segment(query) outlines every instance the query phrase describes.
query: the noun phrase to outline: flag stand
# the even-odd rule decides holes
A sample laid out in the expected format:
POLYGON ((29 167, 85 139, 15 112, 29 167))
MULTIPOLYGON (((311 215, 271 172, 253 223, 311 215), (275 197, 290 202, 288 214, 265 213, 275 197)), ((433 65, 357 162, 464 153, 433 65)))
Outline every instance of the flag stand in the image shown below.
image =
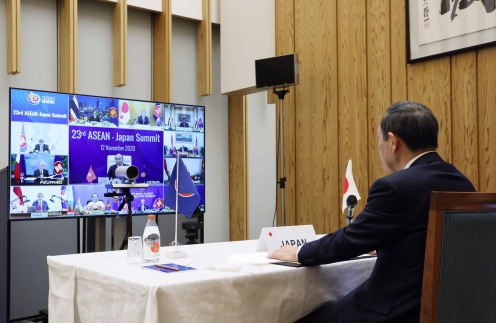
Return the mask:
POLYGON ((283 115, 283 108, 284 96, 290 91, 284 87, 282 90, 277 90, 274 86, 273 92, 278 96, 279 100, 279 108, 280 112, 279 117, 279 164, 280 174, 279 172, 280 177, 278 182, 280 189, 280 202, 281 226, 285 226, 285 221, 284 198, 284 191, 286 179, 284 176, 284 138, 283 115))
MULTIPOLYGON (((178 184, 177 183, 176 191, 176 197, 175 218, 175 240, 169 245, 174 247, 174 251, 170 252, 167 252, 163 255, 167 258, 177 259, 180 258, 186 258, 187 256, 186 252, 178 251, 177 248, 180 245, 177 240, 177 233, 178 211, 179 184, 178 184)), ((178 183, 179 179, 179 153, 176 153, 176 183, 171 183, 175 186, 177 182, 178 183)), ((169 187, 171 185, 170 181, 169 183, 169 187)))

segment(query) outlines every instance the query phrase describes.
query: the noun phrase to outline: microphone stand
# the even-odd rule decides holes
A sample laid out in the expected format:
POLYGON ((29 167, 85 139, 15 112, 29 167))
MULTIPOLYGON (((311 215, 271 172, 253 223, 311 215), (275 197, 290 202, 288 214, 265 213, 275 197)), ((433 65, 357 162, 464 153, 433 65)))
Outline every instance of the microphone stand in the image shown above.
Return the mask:
POLYGON ((284 176, 284 138, 283 115, 283 108, 284 96, 290 91, 285 88, 278 90, 274 86, 273 91, 278 97, 279 99, 279 161, 279 167, 280 171, 279 173, 280 177, 278 182, 280 190, 280 206, 281 222, 281 226, 285 226, 285 221, 284 198, 284 191, 286 179, 284 176))
POLYGON ((357 199, 355 195, 351 195, 347 197, 346 203, 348 208, 348 212, 346 216, 346 224, 348 225, 353 222, 354 210, 357 204, 357 199))

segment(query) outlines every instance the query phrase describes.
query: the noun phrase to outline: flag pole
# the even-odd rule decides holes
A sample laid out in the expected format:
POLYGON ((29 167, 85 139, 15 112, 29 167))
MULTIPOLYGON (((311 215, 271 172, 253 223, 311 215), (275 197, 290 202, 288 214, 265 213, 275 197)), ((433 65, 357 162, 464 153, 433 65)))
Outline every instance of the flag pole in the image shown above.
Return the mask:
POLYGON ((179 185, 179 165, 180 167, 179 160, 179 153, 176 153, 176 179, 174 183, 169 182, 169 189, 172 184, 175 187, 176 195, 175 220, 175 239, 170 245, 170 246, 174 245, 174 251, 172 252, 167 252, 163 255, 167 258, 171 258, 175 259, 180 258, 186 258, 187 254, 186 253, 181 251, 177 251, 178 242, 177 239, 177 232, 178 228, 177 227, 178 217, 179 185), (175 186, 176 182, 177 184, 177 189, 175 186))
POLYGON ((284 195, 284 191, 286 179, 284 175, 284 136, 283 113, 283 108, 284 96, 290 91, 285 88, 278 90, 274 87, 273 92, 278 96, 279 100, 279 157, 279 175, 280 177, 278 182, 280 189, 280 206, 281 226, 285 226, 285 213, 284 206, 285 208, 284 195))
MULTIPOLYGON (((176 184, 177 182, 176 194, 175 221, 175 229, 174 252, 177 252, 177 230, 178 212, 178 199, 179 193, 178 195, 179 185, 179 155, 180 154, 176 153, 176 184)), ((172 184, 175 186, 175 183, 172 184)))

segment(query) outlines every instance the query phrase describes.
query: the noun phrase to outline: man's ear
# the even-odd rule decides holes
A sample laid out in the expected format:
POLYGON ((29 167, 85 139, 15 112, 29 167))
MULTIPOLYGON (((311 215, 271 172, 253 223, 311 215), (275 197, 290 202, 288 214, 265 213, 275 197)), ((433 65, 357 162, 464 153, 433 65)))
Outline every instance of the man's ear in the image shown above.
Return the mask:
POLYGON ((390 143, 390 147, 392 152, 394 153, 395 152, 399 149, 400 143, 399 137, 395 136, 392 132, 388 132, 388 139, 390 143))

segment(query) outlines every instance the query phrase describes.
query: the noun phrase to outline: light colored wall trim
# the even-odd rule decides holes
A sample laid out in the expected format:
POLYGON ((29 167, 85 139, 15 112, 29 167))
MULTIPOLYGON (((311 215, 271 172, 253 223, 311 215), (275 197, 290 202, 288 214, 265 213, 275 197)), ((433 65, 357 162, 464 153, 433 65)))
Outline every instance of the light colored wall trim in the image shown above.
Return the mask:
MULTIPOLYGON (((162 10, 162 1, 160 0, 145 0, 147 1, 139 0, 128 0, 127 2, 127 6, 148 11, 157 12, 161 12, 162 10)), ((98 1, 116 3, 119 1, 117 0, 100 0, 98 1)))
POLYGON ((203 96, 212 94, 212 27, 210 19, 211 15, 211 0, 202 0, 202 21, 198 25, 198 92, 200 96, 203 96))
POLYGON ((220 25, 220 0, 211 0, 211 20, 212 24, 220 25))
POLYGON ((253 0, 249 1, 241 0, 230 0, 220 2, 221 26, 222 26, 221 43, 221 93, 226 94, 232 94, 236 91, 255 87, 255 60, 275 56, 275 4, 274 0, 253 0))
POLYGON ((127 58, 128 54, 127 37, 127 0, 118 0, 115 6, 114 13, 114 86, 119 87, 127 84, 128 70, 128 65, 127 58))
POLYGON ((154 14, 153 21, 153 100, 165 102, 171 102, 172 84, 172 23, 171 4, 172 0, 162 0, 162 4, 163 12, 154 14))
POLYGON ((172 0, 172 4, 171 7, 172 11, 172 15, 179 18, 183 18, 200 21, 202 20, 202 0, 172 0))
POLYGON ((77 36, 78 16, 78 0, 61 0, 59 3, 59 35, 60 39, 59 52, 59 90, 63 92, 76 93, 77 91, 77 48, 78 40, 77 36))
POLYGON ((20 0, 6 0, 7 22, 7 74, 14 75, 20 73, 21 69, 21 58, 20 17, 20 0))

